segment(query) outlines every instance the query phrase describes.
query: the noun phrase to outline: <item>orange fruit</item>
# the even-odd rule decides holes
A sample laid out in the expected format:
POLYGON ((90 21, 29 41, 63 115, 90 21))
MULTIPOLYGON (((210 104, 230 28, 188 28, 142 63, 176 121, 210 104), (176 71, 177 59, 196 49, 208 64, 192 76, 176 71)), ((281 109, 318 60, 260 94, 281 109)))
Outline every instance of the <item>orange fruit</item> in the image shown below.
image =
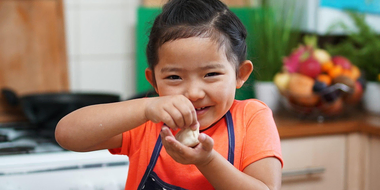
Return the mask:
POLYGON ((313 92, 313 87, 315 82, 314 79, 308 76, 302 74, 296 73, 292 73, 289 80, 288 87, 288 94, 297 105, 310 106, 314 106, 318 103, 319 99, 319 96, 315 95, 313 92))
POLYGON ((353 80, 357 81, 356 80, 361 76, 361 73, 358 67, 354 65, 351 66, 351 71, 353 80))
POLYGON ((332 79, 329 75, 325 74, 321 74, 317 76, 316 80, 317 80, 324 83, 328 86, 331 84, 332 80, 332 79))
POLYGON ((332 61, 329 61, 325 62, 321 64, 321 68, 322 72, 327 72, 333 68, 334 67, 334 63, 332 61))
POLYGON ((327 72, 330 77, 334 79, 336 77, 340 76, 342 74, 343 70, 342 66, 339 65, 335 65, 334 67, 327 71, 327 72))
POLYGON ((354 76, 353 78, 353 74, 351 70, 352 69, 342 69, 342 74, 340 75, 345 76, 355 81, 354 76))

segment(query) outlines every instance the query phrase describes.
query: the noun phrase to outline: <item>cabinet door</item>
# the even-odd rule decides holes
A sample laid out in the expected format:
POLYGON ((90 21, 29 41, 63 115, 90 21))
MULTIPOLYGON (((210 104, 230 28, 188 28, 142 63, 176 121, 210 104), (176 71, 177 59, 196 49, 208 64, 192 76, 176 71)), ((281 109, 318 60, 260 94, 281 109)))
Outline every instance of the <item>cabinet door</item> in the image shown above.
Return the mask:
POLYGON ((368 184, 369 182, 368 189, 371 190, 378 190, 380 187, 380 182, 379 178, 380 174, 380 138, 375 136, 371 136, 369 139, 369 147, 370 145, 369 152, 369 173, 368 184))
POLYGON ((345 168, 346 138, 344 135, 335 135, 333 136, 313 137, 303 138, 287 139, 281 140, 283 158, 284 162, 282 186, 282 190, 320 190, 324 189, 328 190, 332 189, 337 190, 343 190, 345 182, 345 168))

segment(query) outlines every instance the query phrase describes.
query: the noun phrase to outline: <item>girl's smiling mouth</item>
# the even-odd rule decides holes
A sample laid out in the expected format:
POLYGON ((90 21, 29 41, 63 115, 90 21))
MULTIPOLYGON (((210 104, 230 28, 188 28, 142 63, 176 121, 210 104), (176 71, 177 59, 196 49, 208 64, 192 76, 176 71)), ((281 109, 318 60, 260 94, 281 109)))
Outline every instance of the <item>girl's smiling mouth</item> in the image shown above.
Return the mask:
POLYGON ((195 108, 197 115, 200 115, 206 112, 210 107, 211 106, 207 106, 205 107, 195 108))
POLYGON ((195 107, 196 111, 200 111, 206 108, 207 107, 202 107, 200 108, 196 108, 195 107))

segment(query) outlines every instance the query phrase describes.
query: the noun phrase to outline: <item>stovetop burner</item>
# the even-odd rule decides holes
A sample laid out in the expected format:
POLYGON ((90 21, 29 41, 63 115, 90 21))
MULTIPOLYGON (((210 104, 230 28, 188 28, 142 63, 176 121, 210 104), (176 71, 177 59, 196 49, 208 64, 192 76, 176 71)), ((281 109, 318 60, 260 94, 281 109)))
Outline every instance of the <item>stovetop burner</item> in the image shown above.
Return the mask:
POLYGON ((24 129, 6 128, 0 128, 0 142, 7 142, 16 140, 20 138, 31 136, 36 136, 36 131, 32 129, 24 129))
POLYGON ((65 149, 61 148, 55 141, 53 133, 44 131, 38 130, 38 128, 29 123, 8 123, 4 124, 0 124, 0 156, 5 155, 24 154, 43 153, 50 152, 65 151, 65 149), (50 134, 49 136, 45 134, 50 134))

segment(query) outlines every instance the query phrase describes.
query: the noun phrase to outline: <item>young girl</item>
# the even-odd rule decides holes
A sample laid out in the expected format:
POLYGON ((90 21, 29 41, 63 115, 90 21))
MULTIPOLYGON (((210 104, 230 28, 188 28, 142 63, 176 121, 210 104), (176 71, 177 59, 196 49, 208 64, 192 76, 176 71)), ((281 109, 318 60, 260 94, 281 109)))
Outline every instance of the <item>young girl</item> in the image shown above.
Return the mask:
POLYGON ((122 154, 129 156, 130 166, 125 189, 248 189, 279 189, 281 185, 281 173, 282 163, 280 141, 271 110, 263 103, 254 99, 241 101, 234 100, 236 89, 241 87, 248 78, 253 69, 252 63, 246 59, 246 30, 238 18, 224 4, 217 0, 171 0, 164 6, 161 14, 155 19, 150 35, 147 51, 149 66, 146 70, 146 77, 159 95, 155 97, 136 99, 115 103, 89 106, 75 111, 64 117, 56 126, 56 140, 64 148, 75 151, 89 151, 107 149, 113 154, 122 154), (200 128, 199 144, 193 147, 188 147, 176 140, 175 134, 184 129, 198 130, 200 128))

